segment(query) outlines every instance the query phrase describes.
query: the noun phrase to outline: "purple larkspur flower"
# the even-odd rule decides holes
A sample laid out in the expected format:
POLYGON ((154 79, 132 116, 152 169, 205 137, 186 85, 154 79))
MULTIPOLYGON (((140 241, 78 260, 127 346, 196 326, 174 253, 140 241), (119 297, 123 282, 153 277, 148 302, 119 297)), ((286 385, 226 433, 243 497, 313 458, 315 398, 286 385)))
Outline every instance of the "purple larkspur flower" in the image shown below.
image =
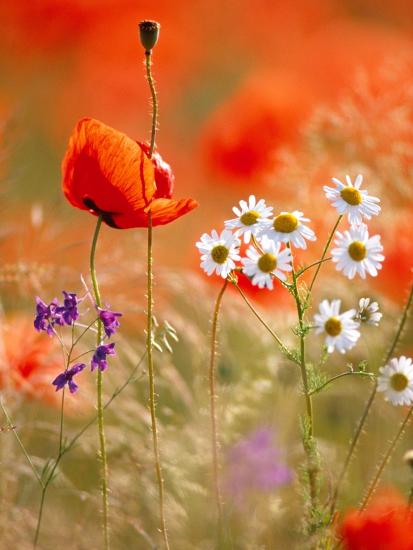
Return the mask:
POLYGON ((65 291, 62 291, 64 298, 63 306, 60 308, 60 312, 64 321, 67 325, 71 325, 78 319, 79 315, 78 309, 78 305, 80 301, 75 293, 69 293, 65 291))
POLYGON ((118 318, 122 316, 122 313, 109 310, 105 310, 100 308, 98 308, 99 313, 99 317, 103 324, 105 333, 108 338, 109 338, 116 333, 117 329, 120 325, 118 318))
POLYGON ((115 343, 108 344, 102 344, 97 347, 91 361, 91 368, 92 372, 95 368, 99 368, 102 372, 106 369, 108 365, 106 359, 107 355, 114 355, 115 353, 114 346, 115 348, 115 343))
POLYGON ((57 325, 62 326, 64 323, 61 313, 61 308, 56 297, 48 306, 40 297, 36 297, 36 314, 34 322, 34 327, 38 332, 45 331, 49 336, 53 336, 54 332, 54 326, 57 325))
POLYGON ((272 430, 266 426, 249 434, 228 449, 226 459, 226 473, 224 479, 224 487, 227 494, 232 497, 236 504, 242 505, 247 495, 253 492, 269 492, 291 482, 292 478, 292 471, 282 462, 280 449, 276 446, 272 430))
POLYGON ((52 384, 56 386, 56 391, 63 389, 67 383, 70 393, 74 394, 78 389, 78 385, 74 382, 73 377, 81 372, 87 366, 83 363, 79 363, 62 373, 57 376, 52 383, 52 384))

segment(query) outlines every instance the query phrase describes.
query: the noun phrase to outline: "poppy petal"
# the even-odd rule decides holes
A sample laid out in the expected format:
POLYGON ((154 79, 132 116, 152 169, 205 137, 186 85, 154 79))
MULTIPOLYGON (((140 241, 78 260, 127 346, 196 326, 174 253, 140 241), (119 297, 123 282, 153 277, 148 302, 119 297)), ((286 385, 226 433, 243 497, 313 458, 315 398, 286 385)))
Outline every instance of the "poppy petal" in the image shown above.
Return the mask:
POLYGON ((90 211, 95 214, 102 214, 105 222, 115 227, 124 227, 120 221, 123 216, 148 206, 156 191, 153 164, 140 145, 124 134, 94 119, 84 118, 78 122, 71 136, 62 165, 64 194, 71 204, 81 209, 90 211))
POLYGON ((114 215, 114 221, 117 227, 123 229, 135 227, 148 227, 148 210, 152 210, 152 226, 164 225, 169 223, 189 212, 199 205, 195 200, 191 199, 171 200, 173 199, 154 199, 151 203, 145 210, 141 210, 126 214, 118 217, 114 215))

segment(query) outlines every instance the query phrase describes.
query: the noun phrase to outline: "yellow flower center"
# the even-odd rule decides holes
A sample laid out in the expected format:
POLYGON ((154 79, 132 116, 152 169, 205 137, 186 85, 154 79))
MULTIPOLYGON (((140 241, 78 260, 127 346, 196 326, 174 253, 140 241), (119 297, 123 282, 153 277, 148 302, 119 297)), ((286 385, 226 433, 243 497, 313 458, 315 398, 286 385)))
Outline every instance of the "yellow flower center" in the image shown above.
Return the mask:
POLYGON ((324 326, 325 332, 329 335, 334 337, 339 335, 341 333, 342 329, 342 325, 340 320, 336 317, 331 317, 326 321, 324 326))
POLYGON ((408 378, 402 373, 398 372, 394 374, 393 374, 390 379, 390 384, 392 389, 399 392, 403 391, 408 385, 408 378))
POLYGON ((211 256, 215 263, 219 264, 223 264, 227 260, 229 253, 229 249, 223 245, 216 245, 211 251, 211 256))
POLYGON ((266 253, 259 258, 258 263, 259 270, 265 273, 269 273, 271 272, 276 268, 277 264, 277 257, 270 253, 266 253))
POLYGON ((240 218, 241 223, 246 226, 250 226, 255 224, 260 217, 260 214, 256 211, 252 210, 243 214, 240 218))
POLYGON ((355 188, 351 187, 344 187, 340 192, 342 199, 350 205, 355 206, 361 204, 362 200, 362 196, 360 192, 355 188))
POLYGON ((363 260, 366 256, 367 251, 365 246, 363 242, 357 241, 355 241, 350 244, 348 248, 348 252, 350 256, 353 260, 358 262, 363 260))
POLYGON ((277 216, 274 220, 273 225, 274 230, 278 232, 285 233, 290 233, 294 231, 298 227, 299 223, 298 219, 294 215, 289 213, 284 213, 286 214, 281 214, 277 216))

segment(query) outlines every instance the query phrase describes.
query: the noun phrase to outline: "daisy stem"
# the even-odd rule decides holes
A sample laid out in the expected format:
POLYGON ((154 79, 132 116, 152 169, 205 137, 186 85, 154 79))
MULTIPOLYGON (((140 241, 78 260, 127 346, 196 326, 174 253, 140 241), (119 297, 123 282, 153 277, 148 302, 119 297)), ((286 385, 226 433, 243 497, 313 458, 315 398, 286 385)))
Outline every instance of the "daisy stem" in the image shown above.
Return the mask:
POLYGON ((373 373, 353 371, 346 371, 348 372, 341 373, 329 379, 325 382, 308 393, 311 396, 321 391, 327 386, 334 382, 335 381, 344 377, 350 376, 354 376, 369 377, 370 379, 374 379, 374 375, 373 373))
POLYGON ((359 512, 363 511, 366 507, 369 502, 371 497, 375 491, 380 480, 381 476, 393 453, 395 449, 397 444, 403 435, 412 415, 413 411, 413 407, 411 407, 406 415, 399 428, 388 449, 378 467, 375 475, 369 486, 367 492, 360 505, 359 512))
MULTIPOLYGON (((97 368, 97 405, 98 427, 100 446, 101 472, 101 486, 103 513, 103 526, 104 544, 105 550, 109 549, 110 545, 108 519, 109 512, 108 489, 108 471, 106 445, 104 427, 103 404, 102 396, 103 390, 103 378, 101 369, 97 368)), ((92 242, 90 257, 90 272, 96 305, 102 307, 101 297, 98 284, 95 266, 95 259, 97 242, 103 219, 99 216, 97 222, 92 242)), ((101 345, 102 335, 102 322, 99 316, 97 320, 97 346, 101 345)))
MULTIPOLYGON (((341 486, 346 474, 357 444, 377 392, 377 380, 375 380, 373 388, 362 414, 354 435, 351 441, 349 449, 342 469, 338 479, 335 491, 334 491, 330 508, 331 520, 333 517, 336 504, 341 486)), ((383 362, 385 366, 391 358, 399 342, 404 329, 413 300, 413 283, 410 289, 409 295, 403 310, 399 323, 398 328, 383 362)), ((402 429, 398 437, 402 435, 403 431, 402 429)), ((406 419, 402 422, 402 426, 406 420, 406 419)))
POLYGON ((223 516, 222 509, 222 501, 220 485, 219 470, 219 448, 218 425, 216 407, 217 396, 216 389, 216 367, 217 345, 217 332, 218 328, 219 314, 223 297, 228 284, 228 279, 225 279, 224 283, 217 297, 214 309, 212 323, 210 353, 209 376, 210 406, 211 428, 211 442, 212 454, 213 476, 214 488, 218 522, 218 531, 220 539, 222 531, 223 516))
POLYGON ((279 346, 282 352, 291 360, 296 363, 298 362, 292 353, 285 345, 274 331, 270 327, 257 311, 248 299, 245 294, 235 281, 231 280, 232 284, 233 284, 240 294, 243 300, 249 308, 254 315, 266 329, 269 333, 272 336, 279 346))
POLYGON ((306 297, 303 303, 307 303, 312 291, 314 285, 320 271, 323 262, 327 254, 328 250, 333 238, 338 226, 344 216, 340 214, 331 232, 330 233, 322 253, 322 255, 307 291, 306 297))
POLYGON ((351 442, 342 468, 340 472, 332 498, 330 506, 330 521, 333 520, 340 490, 355 450, 359 438, 362 432, 364 425, 377 392, 377 382, 375 379, 372 391, 367 402, 351 442))
MULTIPOLYGON (((304 428, 303 442, 304 450, 307 456, 307 472, 309 485, 310 501, 311 506, 310 510, 309 527, 313 529, 312 523, 315 518, 317 506, 318 480, 318 471, 316 442, 314 436, 314 423, 312 401, 309 388, 307 369, 305 355, 305 343, 306 329, 304 319, 305 304, 309 294, 307 294, 304 304, 301 300, 297 282, 297 276, 294 267, 294 261, 292 258, 292 277, 293 281, 291 289, 296 304, 299 327, 298 333, 300 342, 300 367, 306 406, 307 423, 304 428)), ((324 250, 327 251, 328 245, 324 250)), ((287 246, 291 248, 288 242, 287 246)))

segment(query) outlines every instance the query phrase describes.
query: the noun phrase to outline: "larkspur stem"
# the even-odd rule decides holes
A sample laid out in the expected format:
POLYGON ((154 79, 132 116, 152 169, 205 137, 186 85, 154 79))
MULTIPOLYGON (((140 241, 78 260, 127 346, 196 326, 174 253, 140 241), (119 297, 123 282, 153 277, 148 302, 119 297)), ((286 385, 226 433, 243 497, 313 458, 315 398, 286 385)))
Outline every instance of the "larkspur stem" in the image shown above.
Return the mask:
MULTIPOLYGON (((102 515, 103 523, 104 549, 108 550, 110 546, 109 527, 109 511, 108 488, 108 471, 106 445, 104 426, 103 403, 103 378, 101 369, 97 368, 97 406, 98 428, 100 448, 101 470, 102 515)), ((99 216, 97 222, 92 242, 90 257, 90 272, 96 305, 100 308, 102 305, 101 298, 98 284, 95 266, 96 247, 102 223, 102 216, 99 216)), ((97 346, 101 345, 102 335, 102 322, 99 317, 97 320, 97 346)))
POLYGON ((223 522, 222 497, 221 494, 219 470, 219 448, 218 425, 216 406, 217 397, 216 388, 216 366, 217 344, 217 335, 219 315, 223 297, 228 284, 228 279, 225 279, 224 283, 219 293, 215 304, 212 322, 210 355, 209 374, 210 407, 211 427, 211 444, 212 454, 213 476, 214 490, 217 513, 219 538, 221 537, 223 522))
MULTIPOLYGON (((151 420, 152 439, 159 498, 160 529, 162 534, 165 548, 169 550, 169 543, 166 524, 165 509, 164 483, 162 470, 156 412, 155 375, 153 361, 153 250, 153 238, 152 215, 149 209, 148 216, 147 255, 147 339, 146 343, 148 374, 149 380, 149 401, 151 420)), ((152 119, 150 147, 148 155, 152 159, 155 145, 158 111, 158 100, 154 81, 151 70, 151 51, 145 51, 145 55, 146 77, 150 88, 152 101, 152 119)))

